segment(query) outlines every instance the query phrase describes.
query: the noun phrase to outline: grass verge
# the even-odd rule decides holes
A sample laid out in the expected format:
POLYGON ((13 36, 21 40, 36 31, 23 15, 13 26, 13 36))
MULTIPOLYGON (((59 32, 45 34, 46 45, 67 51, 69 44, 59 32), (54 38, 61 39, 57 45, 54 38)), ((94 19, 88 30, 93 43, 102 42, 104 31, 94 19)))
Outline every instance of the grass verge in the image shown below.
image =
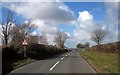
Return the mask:
POLYGON ((80 55, 86 60, 87 60, 87 61, 97 72, 98 73, 119 73, 118 70, 118 55, 105 53, 93 51, 80 51, 80 55))
POLYGON ((36 61, 38 61, 30 58, 25 58, 27 59, 20 60, 12 64, 14 70, 15 69, 16 69, 23 66, 31 63, 36 61))
POLYGON ((6 75, 12 71, 13 70, 23 66, 31 63, 36 61, 38 61, 33 59, 27 58, 23 58, 21 59, 17 60, 19 59, 15 60, 8 60, 7 62, 7 60, 3 62, 1 63, 3 63, 2 66, 2 75, 6 75))

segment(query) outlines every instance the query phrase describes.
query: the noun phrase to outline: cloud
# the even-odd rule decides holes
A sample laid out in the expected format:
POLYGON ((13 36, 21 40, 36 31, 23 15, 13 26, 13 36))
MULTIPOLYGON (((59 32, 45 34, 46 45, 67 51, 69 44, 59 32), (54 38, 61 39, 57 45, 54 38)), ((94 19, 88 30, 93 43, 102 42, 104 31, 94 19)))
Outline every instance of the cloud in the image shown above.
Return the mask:
POLYGON ((96 28, 93 15, 91 14, 87 11, 82 11, 84 12, 79 12, 78 23, 77 27, 74 31, 74 38, 80 41, 83 41, 91 39, 90 38, 90 33, 94 30, 95 26, 96 28))
POLYGON ((100 12, 102 10, 98 8, 94 8, 91 10, 100 12))
POLYGON ((84 12, 79 12, 78 23, 78 28, 81 29, 86 30, 84 31, 90 32, 94 29, 92 28, 95 28, 95 23, 93 19, 93 15, 91 14, 87 11, 82 11, 84 12))
POLYGON ((36 19, 31 22, 37 26, 37 29, 32 33, 37 33, 37 35, 41 36, 43 31, 45 34, 46 32, 47 41, 48 39, 49 44, 54 44, 54 37, 58 30, 55 22, 43 20, 37 19, 36 19))
POLYGON ((35 19, 39 18, 37 19, 47 20, 51 20, 57 22, 61 22, 59 23, 64 22, 71 22, 76 19, 75 18, 75 17, 73 13, 64 3, 58 2, 23 2, 18 4, 12 3, 10 4, 9 7, 10 8, 19 14, 21 14, 27 18, 30 19, 35 19))
MULTIPOLYGON (((113 12, 115 12, 117 12, 110 9, 111 8, 107 7, 106 13, 105 13, 107 18, 105 18, 105 19, 102 23, 98 22, 98 23, 94 20, 94 16, 89 12, 87 11, 79 12, 79 16, 77 22, 76 29, 74 31, 74 35, 72 39, 69 39, 69 41, 66 41, 70 43, 72 41, 73 44, 74 42, 74 48, 79 42, 82 43, 88 42, 92 45, 95 45, 96 43, 92 41, 91 41, 90 37, 92 32, 93 32, 93 30, 97 28, 101 28, 107 31, 109 31, 109 32, 103 41, 103 43, 108 43, 117 41, 118 37, 118 28, 117 28, 118 26, 116 22, 118 21, 114 21, 118 19, 116 18, 116 19, 114 18, 117 17, 116 14, 116 13, 114 15, 116 16, 114 16, 113 16, 113 12), (115 19, 113 20, 111 22, 111 19, 108 19, 110 18, 115 19), (109 12, 109 13, 107 12, 108 10, 112 10, 109 12), (111 13, 112 15, 112 16, 110 15, 111 13)), ((116 9, 115 6, 114 9, 116 9)))
POLYGON ((105 21, 107 28, 109 31, 109 32, 108 36, 107 36, 105 41, 108 42, 113 42, 118 41, 118 2, 105 2, 106 8, 107 8, 106 11, 105 21))
POLYGON ((79 16, 77 20, 76 30, 75 28, 74 32, 74 36, 71 38, 68 39, 70 40, 66 42, 70 42, 68 43, 72 42, 71 45, 73 42, 74 47, 76 47, 77 43, 80 43, 78 42, 82 43, 89 42, 93 45, 96 44, 90 40, 90 33, 97 27, 95 22, 94 19, 93 15, 91 14, 87 11, 82 11, 84 12, 79 12, 79 16))
POLYGON ((2 0, 2 2, 55 2, 60 0, 2 0))
POLYGON ((70 37, 70 33, 68 32, 64 32, 66 33, 68 37, 70 37))
POLYGON ((79 12, 78 23, 77 22, 77 27, 74 31, 74 40, 75 38, 74 42, 77 43, 77 41, 82 43, 89 42, 92 44, 90 45, 95 45, 95 43, 90 40, 90 34, 93 30, 97 28, 101 28, 109 32, 103 41, 103 43, 107 43, 114 42, 118 40, 118 11, 117 13, 118 9, 118 3, 116 2, 107 2, 105 3, 106 9, 106 13, 105 13, 106 15, 102 23, 98 22, 98 24, 94 19, 93 15, 87 11, 79 12))

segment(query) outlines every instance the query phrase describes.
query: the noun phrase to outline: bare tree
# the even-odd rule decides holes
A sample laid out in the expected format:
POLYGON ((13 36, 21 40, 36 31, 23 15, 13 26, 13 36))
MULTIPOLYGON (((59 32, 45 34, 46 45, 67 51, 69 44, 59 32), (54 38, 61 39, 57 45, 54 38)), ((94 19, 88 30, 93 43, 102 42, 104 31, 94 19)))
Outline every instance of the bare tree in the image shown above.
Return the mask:
POLYGON ((97 43, 98 45, 102 43, 100 42, 102 42, 104 38, 107 34, 106 30, 100 29, 95 29, 91 35, 91 40, 97 43))
POLYGON ((68 35, 64 32, 62 32, 58 31, 55 37, 55 41, 54 41, 56 44, 58 48, 64 48, 65 47, 64 44, 67 39, 68 39, 68 35))
POLYGON ((4 24, 2 24, 2 31, 3 37, 2 35, 3 43, 3 44, 7 46, 8 45, 9 35, 10 37, 10 32, 13 22, 13 13, 14 15, 13 11, 9 10, 8 9, 8 13, 6 19, 6 23, 4 24))
POLYGON ((39 40, 41 44, 48 45, 46 34, 45 32, 42 32, 42 35, 41 35, 39 40))
POLYGON ((35 36, 29 36, 27 39, 29 44, 36 43, 34 44, 38 44, 38 36, 37 35, 35 36))
POLYGON ((22 23, 24 24, 14 26, 11 31, 11 36, 10 34, 12 41, 11 39, 11 44, 14 45, 22 45, 20 44, 24 41, 22 40, 27 37, 33 30, 34 29, 36 28, 34 24, 31 23, 31 21, 26 22, 28 23, 22 23))

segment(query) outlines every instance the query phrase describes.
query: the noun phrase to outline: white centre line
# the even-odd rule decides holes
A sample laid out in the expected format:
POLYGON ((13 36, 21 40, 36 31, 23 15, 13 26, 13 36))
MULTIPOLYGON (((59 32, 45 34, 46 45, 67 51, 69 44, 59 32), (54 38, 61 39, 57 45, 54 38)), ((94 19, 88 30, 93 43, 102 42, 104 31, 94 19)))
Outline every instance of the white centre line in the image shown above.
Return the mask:
POLYGON ((67 54, 70 55, 70 54, 71 53, 67 54))
MULTIPOLYGON (((57 63, 58 65, 60 61, 57 61, 50 69, 50 71, 54 69, 57 65, 57 63)), ((62 60, 66 57, 62 57, 61 60, 62 60)), ((67 57, 70 53, 66 55, 67 57)))
POLYGON ((53 68, 60 62, 58 60, 56 64, 53 64, 55 65, 51 67, 50 70, 50 71, 54 69, 53 68))
POLYGON ((65 58, 63 57, 60 59, 63 60, 65 58))

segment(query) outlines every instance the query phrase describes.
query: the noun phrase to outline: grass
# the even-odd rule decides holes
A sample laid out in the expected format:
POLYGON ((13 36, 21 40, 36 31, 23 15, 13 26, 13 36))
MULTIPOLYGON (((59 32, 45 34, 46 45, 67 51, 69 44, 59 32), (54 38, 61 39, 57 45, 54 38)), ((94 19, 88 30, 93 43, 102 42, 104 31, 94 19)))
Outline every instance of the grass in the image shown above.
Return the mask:
POLYGON ((89 64, 91 64, 94 69, 99 73, 119 73, 118 70, 118 55, 105 53, 93 51, 80 51, 80 55, 85 59, 86 59, 89 64))
POLYGON ((31 63, 36 61, 36 60, 28 58, 22 60, 20 60, 12 64, 13 68, 14 69, 18 68, 31 63))
POLYGON ((29 58, 21 58, 23 59, 10 60, 7 61, 7 60, 2 63, 2 73, 3 75, 7 75, 9 73, 13 70, 23 66, 31 63, 37 61, 37 60, 29 58))

